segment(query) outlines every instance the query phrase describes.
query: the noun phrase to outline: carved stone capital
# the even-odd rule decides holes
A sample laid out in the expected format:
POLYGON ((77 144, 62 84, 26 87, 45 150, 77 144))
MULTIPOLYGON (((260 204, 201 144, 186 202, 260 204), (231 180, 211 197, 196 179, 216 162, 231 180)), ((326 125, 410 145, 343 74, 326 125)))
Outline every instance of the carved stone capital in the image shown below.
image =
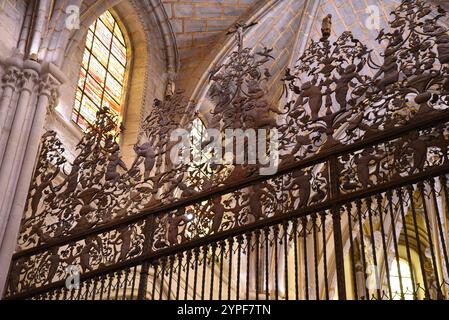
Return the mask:
POLYGON ((59 84, 51 75, 45 74, 47 75, 42 76, 39 81, 39 95, 42 95, 50 97, 52 95, 52 91, 53 91, 58 88, 59 84))
POLYGON ((58 87, 51 90, 51 93, 49 101, 47 108, 47 115, 51 115, 57 106, 59 101, 59 95, 60 97, 59 91, 59 87, 58 87))
POLYGON ((58 103, 59 95, 60 95, 59 90, 61 84, 55 77, 50 74, 46 74, 41 77, 39 84, 39 96, 47 96, 49 100, 48 99, 47 111, 47 115, 49 115, 53 112, 56 107, 58 103))
POLYGON ((24 69, 20 74, 18 81, 18 88, 22 91, 27 91, 31 93, 34 89, 35 90, 39 82, 39 75, 35 70, 29 69, 24 69))
POLYGON ((21 74, 20 69, 14 66, 9 66, 6 72, 3 76, 1 81, 2 83, 2 88, 10 87, 14 90, 16 88, 18 79, 19 79, 21 74))

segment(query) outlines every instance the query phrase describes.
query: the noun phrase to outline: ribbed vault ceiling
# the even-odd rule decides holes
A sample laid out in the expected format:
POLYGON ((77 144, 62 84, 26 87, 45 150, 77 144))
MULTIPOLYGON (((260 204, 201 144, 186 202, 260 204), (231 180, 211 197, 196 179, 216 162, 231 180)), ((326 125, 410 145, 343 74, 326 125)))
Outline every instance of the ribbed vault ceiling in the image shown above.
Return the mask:
POLYGON ((182 70, 187 73, 194 72, 204 60, 212 48, 216 43, 224 31, 228 30, 243 15, 261 0, 162 0, 174 32, 182 70))

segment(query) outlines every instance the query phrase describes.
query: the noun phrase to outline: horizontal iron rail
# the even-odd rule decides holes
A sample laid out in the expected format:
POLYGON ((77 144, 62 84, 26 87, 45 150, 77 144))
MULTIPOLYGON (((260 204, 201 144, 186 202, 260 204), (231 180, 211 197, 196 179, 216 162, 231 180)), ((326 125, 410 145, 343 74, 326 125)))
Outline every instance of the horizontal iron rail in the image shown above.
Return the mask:
POLYGON ((420 130, 433 127, 449 121, 449 112, 441 111, 437 117, 432 114, 416 120, 406 125, 380 132, 376 134, 349 145, 344 145, 322 151, 311 157, 283 167, 276 174, 268 176, 256 176, 230 183, 225 186, 215 188, 201 192, 195 195, 154 209, 150 209, 128 217, 89 229, 83 232, 57 239, 51 240, 44 244, 18 252, 13 255, 13 261, 26 256, 31 256, 57 246, 62 246, 74 242, 79 241, 87 237, 105 232, 111 231, 119 227, 140 221, 152 215, 163 214, 186 206, 205 201, 211 198, 222 195, 247 187, 256 183, 261 182, 281 176, 293 171, 298 170, 327 161, 332 156, 336 157, 368 147, 376 144, 389 141, 402 136, 406 133, 415 130, 420 130))
MULTIPOLYGON (((165 257, 184 252, 195 248, 202 247, 211 243, 222 241, 236 236, 241 235, 266 227, 270 227, 280 223, 325 210, 359 199, 361 199, 416 183, 447 174, 449 174, 449 165, 445 165, 436 168, 432 168, 420 173, 398 180, 392 181, 366 189, 343 195, 325 202, 303 208, 262 220, 246 225, 200 238, 194 239, 190 241, 153 252, 143 254, 137 257, 108 266, 80 275, 80 280, 84 281, 114 272, 130 268, 165 257)), ((58 281, 38 288, 34 288, 12 296, 5 297, 6 300, 21 299, 25 299, 65 287, 65 281, 58 281)))

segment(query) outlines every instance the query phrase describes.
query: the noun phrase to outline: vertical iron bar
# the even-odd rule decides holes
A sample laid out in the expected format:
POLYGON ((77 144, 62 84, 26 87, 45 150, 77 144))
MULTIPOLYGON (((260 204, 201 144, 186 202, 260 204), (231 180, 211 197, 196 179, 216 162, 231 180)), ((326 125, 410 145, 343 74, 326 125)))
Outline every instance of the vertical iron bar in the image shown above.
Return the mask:
POLYGON ((151 298, 154 302, 155 298, 156 291, 157 279, 158 263, 156 260, 153 264, 154 273, 153 276, 153 280, 152 293, 151 298))
MULTIPOLYGON (((63 298, 61 299, 66 300, 67 300, 67 296, 68 292, 67 288, 64 288, 63 291, 63 298)), ((100 295, 102 298, 103 291, 101 291, 101 295, 100 295)), ((103 278, 105 276, 102 276, 102 280, 103 278)), ((103 282, 102 285, 103 287, 103 282)), ((100 300, 102 300, 101 298, 100 300)))
POLYGON ((145 294, 147 290, 147 284, 149 272, 149 264, 148 262, 144 262, 141 269, 140 274, 139 285, 137 298, 138 300, 142 300, 145 298, 145 294))
POLYGON ((251 258, 250 260, 251 252, 251 238, 252 234, 251 233, 247 233, 246 235, 247 245, 247 263, 246 272, 247 270, 246 279, 246 300, 249 300, 249 296, 250 278, 250 264, 251 258))
POLYGON ((172 286, 173 272, 175 257, 176 256, 172 255, 169 258, 170 267, 169 270, 169 280, 167 294, 167 300, 171 300, 171 290, 172 286))
MULTIPOLYGON (((406 250, 408 263, 411 267, 412 266, 412 262, 408 234, 408 230, 406 221, 405 216, 404 204, 403 199, 402 189, 397 189, 396 192, 399 201, 400 209, 400 213, 403 227, 405 244, 406 244, 406 250)), ((417 291, 415 285, 415 281, 414 274, 415 273, 411 272, 412 287, 414 299, 417 299, 417 291)))
POLYGON ((60 288, 56 290, 55 295, 55 300, 59 301, 60 299, 60 295, 61 297, 62 291, 64 289, 60 288))
POLYGON ((133 277, 132 281, 131 290, 130 300, 134 300, 134 294, 136 281, 137 273, 137 266, 138 265, 134 266, 133 271, 133 277))
POLYGON ((165 273, 166 269, 167 259, 165 256, 164 258, 162 258, 161 274, 160 287, 159 300, 161 300, 163 299, 164 285, 164 281, 165 273))
MULTIPOLYGON (((364 284, 366 283, 367 277, 367 266, 365 252, 364 233, 363 228, 364 222, 363 224, 362 208, 362 204, 360 199, 356 200, 356 206, 359 225, 359 234, 360 238, 361 250, 362 263, 364 279, 363 280, 364 284)), ((366 293, 365 299, 370 300, 371 298, 369 290, 369 289, 365 284, 364 289, 366 293)))
POLYGON ((389 207, 390 214, 391 226, 393 237, 393 242, 395 254, 396 261, 398 272, 400 289, 401 299, 404 299, 404 294, 402 276, 400 268, 400 259, 399 255, 398 242, 396 234, 396 224, 394 215, 392 195, 392 191, 390 190, 388 191, 387 192, 387 199, 389 207))
MULTIPOLYGON (((145 222, 144 231, 145 239, 143 244, 143 248, 144 254, 152 250, 154 232, 156 224, 156 220, 155 216, 150 216, 145 222)), ((148 283, 148 278, 150 265, 149 262, 144 262, 141 269, 139 283, 138 295, 137 299, 142 300, 146 298, 146 295, 148 283)), ((152 298, 154 301, 154 294, 152 298)))
POLYGON ((305 296, 306 300, 309 300, 309 290, 308 269, 308 264, 307 237, 307 217, 302 217, 301 219, 302 225, 303 245, 304 268, 305 284, 305 296))
POLYGON ((203 268, 202 281, 201 296, 201 300, 204 300, 205 298, 205 288, 206 274, 207 256, 208 249, 207 246, 204 246, 203 249, 203 268))
MULTIPOLYGON (((340 209, 335 206, 332 208, 333 230, 334 237, 335 259, 337 275, 337 284, 338 290, 339 300, 346 300, 345 276, 344 267, 344 259, 342 238, 340 209)), ((340 181, 339 177, 340 173, 340 167, 338 164, 338 158, 335 156, 331 156, 328 162, 330 189, 330 198, 335 199, 339 197, 340 193, 340 181)))
POLYGON ((315 293, 316 297, 315 298, 316 300, 320 300, 319 291, 319 285, 318 264, 318 256, 317 239, 316 235, 317 231, 317 227, 316 222, 317 216, 314 212, 311 217, 312 223, 312 233, 313 241, 314 259, 314 263, 315 283, 315 293))
POLYGON ((429 216, 427 208, 425 196, 424 184, 423 182, 419 182, 417 186, 421 197, 424 214, 424 218, 426 226, 427 231, 430 250, 434 273, 436 283, 436 287, 438 299, 442 299, 442 294, 440 284, 441 284, 439 279, 438 268, 436 260, 435 252, 432 234, 432 229, 430 225, 429 216))
MULTIPOLYGON (((197 290, 198 269, 198 264, 200 252, 200 248, 195 248, 194 251, 194 275, 193 294, 193 300, 196 300, 197 290)), ((187 263, 187 267, 186 272, 187 273, 186 278, 188 279, 190 268, 190 257, 188 254, 187 259, 188 259, 187 263)), ((185 300, 187 300, 188 295, 187 293, 187 289, 188 287, 186 286, 185 296, 185 300)))
POLYGON ((265 246, 265 296, 266 300, 269 300, 269 235, 270 229, 267 227, 264 228, 265 246))
POLYGON ((379 272, 377 263, 378 263, 375 243, 374 230, 372 212, 372 200, 369 196, 366 200, 366 203, 368 211, 368 215, 370 230, 370 237, 373 255, 375 277, 377 289, 377 296, 378 300, 382 300, 382 294, 380 286, 381 286, 381 282, 379 278, 379 272))
POLYGON ((385 263, 388 290, 390 299, 393 299, 393 296, 391 286, 389 267, 388 254, 386 242, 386 238, 384 226, 382 202, 383 198, 381 194, 378 194, 377 199, 378 214, 379 214, 381 228, 382 246, 384 254, 384 265, 385 263))
POLYGON ((215 254, 217 250, 217 244, 218 243, 214 242, 211 244, 212 250, 212 256, 211 261, 212 259, 212 265, 210 273, 210 286, 209 299, 212 300, 214 299, 214 287, 215 269, 215 254))
POLYGON ((332 207, 333 230, 334 236, 335 253, 335 257, 337 276, 337 284, 338 290, 339 300, 346 300, 345 276, 344 265, 344 259, 342 238, 341 223, 341 218, 340 211, 338 207, 332 207))
MULTIPOLYGON (((184 300, 188 300, 188 292, 189 284, 188 286, 189 281, 190 269, 190 263, 192 255, 192 251, 187 251, 186 258, 186 281, 184 295, 184 300)), ((194 277, 193 296, 193 300, 196 300, 197 284, 198 261, 199 255, 199 248, 196 248, 194 252, 194 277)))
MULTIPOLYGON (((180 297, 180 286, 182 270, 182 262, 184 255, 184 253, 180 253, 177 255, 178 267, 178 272, 177 279, 176 292, 175 299, 178 301, 180 297)), ((187 289, 188 283, 188 279, 186 277, 186 291, 187 289)))
POLYGON ((96 279, 93 279, 94 284, 93 289, 92 300, 95 300, 97 288, 97 283, 96 279))
POLYGON ((240 235, 237 237, 238 247, 238 255, 237 270, 237 274, 236 293, 236 300, 238 301, 240 297, 240 273, 241 257, 241 253, 243 238, 244 237, 240 235))
POLYGON ((228 240, 229 248, 229 262, 228 281, 228 300, 231 300, 231 294, 232 276, 232 270, 233 266, 232 266, 233 248, 233 238, 229 238, 228 240))
POLYGON ((220 255, 220 261, 219 280, 219 296, 218 300, 222 300, 222 287, 223 277, 223 265, 224 253, 226 249, 226 242, 221 240, 220 245, 221 250, 220 255))
POLYGON ((445 239, 445 237, 442 224, 438 205, 436 194, 434 179, 432 177, 429 182, 431 188, 432 198, 435 210, 440 238, 441 242, 441 245, 445 262, 446 269, 448 276, 449 274, 449 262, 446 244, 445 239))
POLYGON ((298 262, 298 220, 294 218, 293 223, 293 231, 294 251, 295 271, 295 296, 296 300, 299 300, 299 283, 298 262))
POLYGON ((120 283, 122 275, 122 270, 121 270, 117 272, 117 286, 115 292, 115 300, 118 300, 119 296, 120 284, 122 283, 120 283))
POLYGON ((423 282, 425 291, 425 295, 426 299, 430 299, 430 293, 427 281, 425 269, 424 264, 423 252, 422 250, 420 238, 418 225, 417 222, 417 218, 414 201, 414 197, 413 194, 414 190, 412 184, 407 187, 408 194, 409 192, 410 203, 412 211, 413 222, 415 231, 415 235, 417 244, 419 258, 421 270, 421 272, 423 276, 423 282))
POLYGON ((327 246, 326 227, 326 212, 322 211, 320 215, 321 215, 322 232, 323 252, 323 260, 324 276, 325 290, 326 300, 329 300, 329 289, 328 278, 327 257, 327 246))
POLYGON ((273 227, 274 231, 274 250, 275 248, 274 257, 275 277, 275 300, 278 300, 279 298, 279 289, 278 280, 279 282, 278 275, 278 256, 279 258, 278 251, 278 231, 279 233, 278 225, 276 225, 273 227))
POLYGON ((212 300, 213 300, 214 287, 215 270, 215 256, 217 247, 217 243, 213 242, 211 245, 212 250, 211 261, 212 259, 211 266, 211 273, 210 290, 209 299, 212 300))
POLYGON ((357 286, 356 270, 355 263, 355 257, 354 248, 353 237, 352 216, 352 203, 348 203, 346 207, 347 208, 348 224, 349 229, 350 251, 351 265, 352 273, 351 271, 352 277, 353 287, 355 300, 359 300, 357 286))
POLYGON ((113 273, 110 273, 109 276, 109 283, 108 287, 107 300, 111 300, 110 299, 112 288, 112 282, 114 278, 113 277, 113 273))
MULTIPOLYGON (((75 291, 72 287, 70 294, 70 299, 68 300, 74 300, 74 297, 75 291)), ((79 286, 79 288, 78 291, 80 288, 79 286)))
POLYGON ((67 300, 67 297, 68 291, 66 287, 64 287, 63 290, 63 295, 62 300, 67 300))
POLYGON ((288 221, 284 221, 283 225, 284 233, 284 275, 285 281, 284 285, 285 289, 285 299, 289 301, 289 293, 288 274, 288 231, 289 223, 288 221))
POLYGON ((254 232, 255 234, 255 243, 256 257, 255 268, 256 266, 255 275, 255 283, 256 295, 256 299, 254 300, 259 300, 259 280, 260 278, 259 273, 260 259, 259 255, 260 237, 260 230, 258 229, 254 232))
POLYGON ((79 287, 78 294, 76 300, 79 301, 81 297, 81 294, 85 284, 85 282, 81 282, 79 287))
MULTIPOLYGON (((126 293, 128 286, 128 282, 130 269, 128 267, 125 271, 125 277, 122 296, 122 300, 126 300, 126 293)), ((94 291, 95 293, 95 290, 94 291)))

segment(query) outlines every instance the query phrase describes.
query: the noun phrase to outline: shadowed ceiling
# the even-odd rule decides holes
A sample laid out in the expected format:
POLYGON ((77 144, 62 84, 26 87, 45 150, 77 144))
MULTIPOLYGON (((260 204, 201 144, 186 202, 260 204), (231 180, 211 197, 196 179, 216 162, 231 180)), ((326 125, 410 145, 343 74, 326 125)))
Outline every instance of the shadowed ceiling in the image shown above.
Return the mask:
MULTIPOLYGON (((180 64, 180 82, 188 74, 193 79, 197 80, 202 70, 201 66, 207 63, 210 59, 209 54, 211 50, 221 38, 221 35, 226 31, 244 15, 255 5, 266 0, 177 0, 162 0, 165 10, 167 14, 175 35, 180 64)), ((187 83, 181 83, 182 87, 190 91, 187 83)))

